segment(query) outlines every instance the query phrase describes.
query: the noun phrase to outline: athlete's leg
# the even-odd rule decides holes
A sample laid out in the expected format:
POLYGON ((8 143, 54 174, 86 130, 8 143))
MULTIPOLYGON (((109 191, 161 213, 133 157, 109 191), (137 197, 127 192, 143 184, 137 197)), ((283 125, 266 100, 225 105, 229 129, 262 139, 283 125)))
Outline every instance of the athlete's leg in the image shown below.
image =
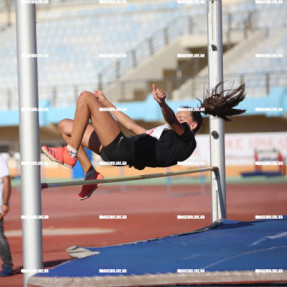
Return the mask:
POLYGON ((91 119, 94 130, 102 146, 106 146, 110 144, 116 137, 120 133, 120 129, 117 123, 114 119, 109 112, 101 111, 100 112, 100 108, 105 108, 94 96, 91 92, 83 92, 78 99, 76 111, 74 120, 73 124, 72 133, 69 145, 73 148, 77 150, 79 149, 89 122, 89 119, 91 119))
POLYGON ((82 142, 88 147, 97 152, 100 152, 102 146, 107 146, 117 137, 120 132, 119 126, 109 112, 101 111, 99 109, 104 107, 91 92, 83 92, 78 99, 75 117, 72 127, 72 132, 69 131, 68 134, 71 134, 70 138, 65 138, 68 142, 68 146, 64 148, 61 147, 57 148, 50 148, 45 146, 41 147, 43 151, 51 160, 72 168, 76 163, 77 159, 76 157, 78 152, 80 152, 80 160, 83 164, 84 170, 89 169, 90 163, 87 159, 87 155, 83 151, 81 147, 82 142), (92 122, 92 125, 89 125, 89 118, 92 122), (93 137, 95 137, 95 141, 93 144, 93 137))
MULTIPOLYGON (((89 149, 98 154, 99 154, 101 148, 101 144, 96 134, 92 125, 90 124, 89 123, 84 134, 78 153, 77 157, 85 173, 86 173, 92 168, 92 164, 88 157, 86 152, 83 147, 85 147, 89 149)), ((73 124, 74 121, 69 119, 65 119, 58 123, 58 129, 59 133, 66 143, 69 144, 71 139, 73 124)))
MULTIPOLYGON (((59 128, 60 133, 68 144, 68 148, 49 148, 45 146, 41 148, 49 158, 62 164, 72 167, 75 165, 77 159, 74 158, 76 150, 77 151, 79 160, 86 174, 86 180, 103 178, 103 175, 95 171, 83 148, 85 146, 99 154, 102 146, 107 146, 117 137, 120 132, 119 126, 109 112, 101 111, 99 109, 105 107, 96 99, 92 93, 84 91, 78 99, 74 122, 66 120, 60 123, 59 128), (92 122, 92 125, 89 125, 89 118, 92 122), (72 152, 73 156, 69 153, 72 152)), ((79 197, 81 199, 85 199, 89 197, 98 186, 99 184, 93 185, 83 185, 79 197)))
MULTIPOLYGON (((96 99, 92 93, 88 92, 83 92, 78 100, 75 116, 72 126, 71 137, 66 136, 66 140, 69 141, 69 145, 74 149, 78 150, 78 159, 83 162, 80 162, 84 169, 91 169, 91 173, 93 172, 93 168, 84 151, 82 145, 86 146, 92 150, 99 152, 102 146, 108 145, 117 137, 120 132, 119 126, 109 112, 101 112, 100 109, 105 107, 96 99), (92 122, 92 126, 88 124, 90 118, 92 122), (95 143, 93 140, 94 136, 95 143)), ((94 185, 83 185, 79 197, 82 200, 88 198, 98 186, 98 184, 94 185)), ((86 172, 86 179, 99 179, 104 176, 96 172, 91 178, 87 176, 86 172)), ((66 131, 68 135, 71 131, 66 131)))

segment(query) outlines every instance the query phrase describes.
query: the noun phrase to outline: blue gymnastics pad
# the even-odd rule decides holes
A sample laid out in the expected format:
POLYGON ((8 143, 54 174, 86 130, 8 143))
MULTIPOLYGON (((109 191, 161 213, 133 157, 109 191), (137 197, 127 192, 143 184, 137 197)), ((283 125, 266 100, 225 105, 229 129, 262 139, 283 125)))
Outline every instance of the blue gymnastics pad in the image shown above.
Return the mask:
POLYGON ((28 286, 151 286, 160 285, 164 286, 185 285, 227 284, 274 283, 287 283, 287 215, 279 219, 273 219, 244 222, 229 220, 224 220, 190 233, 178 234, 160 238, 105 247, 86 248, 82 247, 73 247, 69 249, 71 255, 78 258, 64 263, 54 268, 50 269, 48 273, 39 273, 31 277, 28 282, 28 286))

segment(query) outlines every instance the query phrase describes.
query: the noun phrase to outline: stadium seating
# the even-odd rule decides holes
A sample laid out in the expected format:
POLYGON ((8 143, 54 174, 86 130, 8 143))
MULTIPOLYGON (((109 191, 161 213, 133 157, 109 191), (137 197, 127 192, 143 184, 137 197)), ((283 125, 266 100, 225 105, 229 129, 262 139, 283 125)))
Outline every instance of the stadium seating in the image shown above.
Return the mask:
MULTIPOLYGON (((64 2, 68 3, 59 10, 42 9, 38 11, 37 36, 38 53, 48 56, 38 59, 39 81, 41 88, 40 98, 53 98, 53 86, 62 92, 61 101, 57 100, 57 105, 69 105, 74 98, 75 90, 89 89, 98 87, 98 75, 118 59, 112 58, 102 58, 103 54, 117 53, 131 58, 130 50, 139 45, 148 47, 147 42, 141 42, 176 19, 182 18, 187 28, 187 17, 192 17, 192 32, 196 34, 206 33, 206 5, 179 5, 173 1, 159 2, 140 4, 129 4, 119 6, 87 8, 83 5, 76 9, 72 9, 68 4, 76 4, 80 1, 54 1, 60 5, 64 2)), ((249 0, 224 6, 223 26, 225 33, 227 28, 227 13, 232 13, 232 30, 241 29, 248 12, 253 12, 256 18, 256 28, 264 28, 269 29, 286 27, 287 18, 284 14, 285 10, 280 6, 287 4, 275 5, 269 9, 261 5, 251 4, 249 0)), ((0 35, 0 79, 0 97, 6 97, 8 88, 15 89, 17 85, 16 36, 16 28, 13 26, 0 35)), ((238 73, 252 72, 256 70, 266 71, 273 70, 279 71, 286 67, 286 59, 268 59, 264 61, 253 60, 253 64, 249 65, 251 59, 247 58, 236 67, 238 73)), ((264 45, 264 51, 279 52, 287 45, 286 28, 280 35, 273 35, 270 31, 270 36, 264 45)), ((173 38, 182 35, 182 28, 174 27, 173 38)), ((147 53, 142 58, 148 57, 147 53)))

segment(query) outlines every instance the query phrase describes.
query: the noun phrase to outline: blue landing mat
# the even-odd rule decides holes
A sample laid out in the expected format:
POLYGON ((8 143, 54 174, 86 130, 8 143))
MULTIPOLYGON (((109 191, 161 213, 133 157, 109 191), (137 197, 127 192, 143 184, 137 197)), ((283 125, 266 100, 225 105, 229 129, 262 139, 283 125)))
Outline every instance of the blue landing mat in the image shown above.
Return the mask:
POLYGON ((216 223, 191 233, 179 234, 162 238, 106 247, 92 248, 82 248, 87 254, 95 252, 100 253, 67 262, 49 270, 49 273, 39 273, 30 278, 29 286, 122 286, 147 285, 198 284, 223 283, 266 282, 282 283, 287 281, 287 215, 283 219, 263 220, 244 222, 225 220, 216 223))

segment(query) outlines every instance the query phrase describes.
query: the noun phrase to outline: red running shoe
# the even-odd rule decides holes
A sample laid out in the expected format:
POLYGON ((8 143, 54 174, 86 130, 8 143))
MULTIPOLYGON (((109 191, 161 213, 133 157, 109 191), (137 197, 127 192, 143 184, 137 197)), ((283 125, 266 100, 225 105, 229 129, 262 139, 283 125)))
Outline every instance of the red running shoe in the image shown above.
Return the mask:
POLYGON ((70 155, 68 150, 66 146, 63 148, 64 147, 51 148, 43 145, 42 150, 48 158, 52 161, 58 162, 58 163, 70 168, 73 168, 77 161, 77 158, 72 158, 70 155))
MULTIPOLYGON (((102 184, 100 182, 99 184, 89 185, 83 185, 82 188, 81 192, 78 194, 78 198, 81 200, 83 200, 89 198, 96 189, 97 188, 102 184)), ((94 177, 89 179, 85 178, 85 180, 96 180, 103 179, 104 177, 101 173, 97 172, 96 172, 94 176, 94 177)))

